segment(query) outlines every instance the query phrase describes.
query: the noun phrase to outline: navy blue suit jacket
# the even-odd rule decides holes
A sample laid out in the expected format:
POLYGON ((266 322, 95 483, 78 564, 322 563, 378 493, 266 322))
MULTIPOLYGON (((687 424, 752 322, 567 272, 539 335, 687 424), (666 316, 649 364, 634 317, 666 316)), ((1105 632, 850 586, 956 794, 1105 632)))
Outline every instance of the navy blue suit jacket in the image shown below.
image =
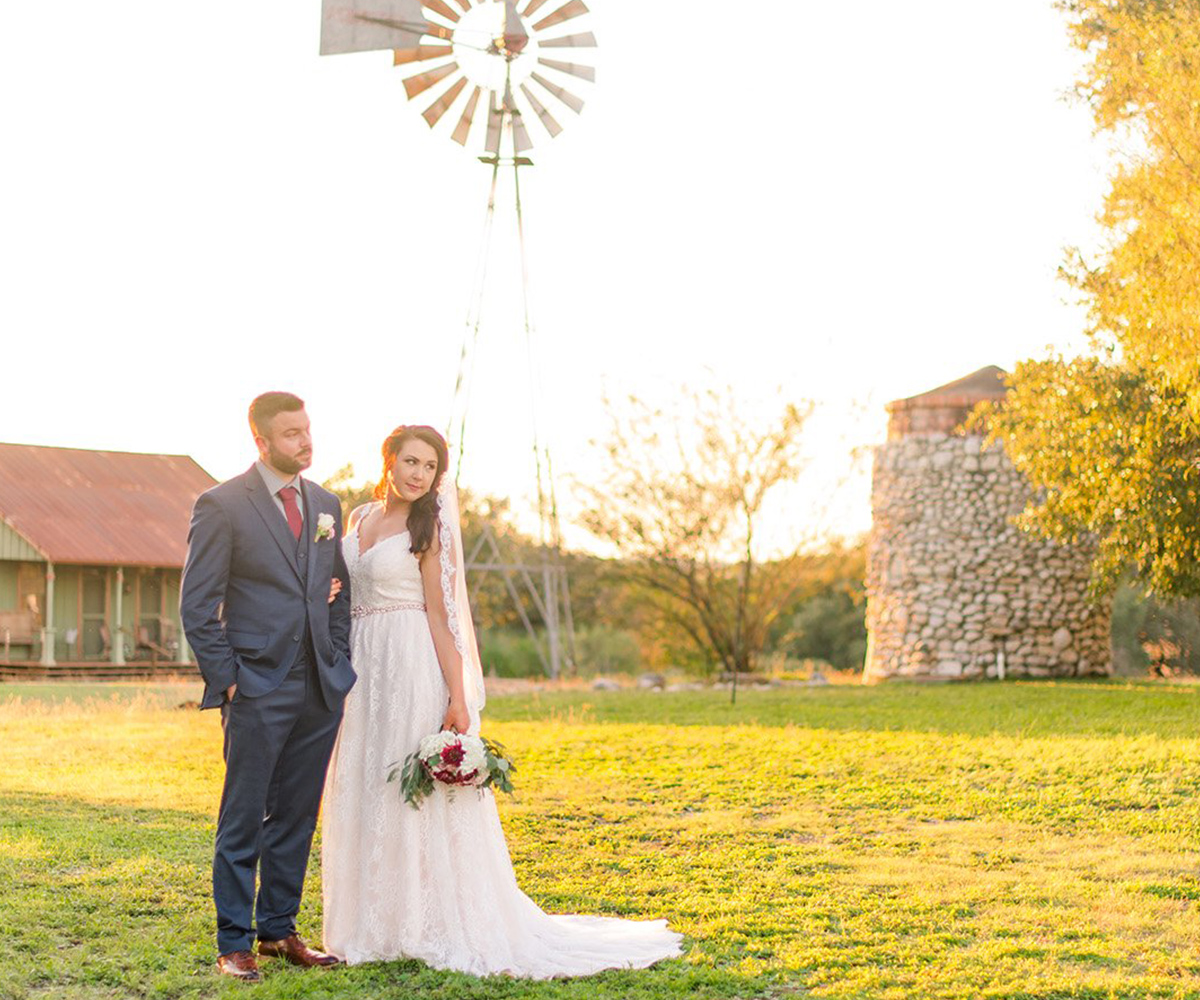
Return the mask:
POLYGON ((236 682, 239 697, 262 697, 282 684, 301 649, 308 627, 325 704, 332 709, 339 705, 357 678, 349 661, 350 587, 342 552, 342 519, 339 499, 319 486, 301 478, 304 507, 303 531, 298 543, 254 465, 245 473, 204 492, 195 502, 189 533, 189 548, 181 585, 181 620, 206 684, 201 709, 222 705, 225 690, 236 682), (324 512, 334 517, 335 537, 316 541, 317 519, 324 512), (342 590, 332 604, 327 601, 333 576, 342 580, 342 590))

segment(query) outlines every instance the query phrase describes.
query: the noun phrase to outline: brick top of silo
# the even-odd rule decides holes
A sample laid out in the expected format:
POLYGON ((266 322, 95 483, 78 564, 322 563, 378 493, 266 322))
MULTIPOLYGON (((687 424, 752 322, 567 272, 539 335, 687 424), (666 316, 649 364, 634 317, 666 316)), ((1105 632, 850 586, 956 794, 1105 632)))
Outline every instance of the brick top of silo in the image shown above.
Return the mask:
POLYGON ((889 417, 888 440, 906 436, 933 434, 951 434, 958 430, 971 412, 982 401, 1003 399, 1007 392, 1004 380, 1007 372, 996 366, 987 366, 969 375, 924 393, 892 402, 887 407, 889 417))

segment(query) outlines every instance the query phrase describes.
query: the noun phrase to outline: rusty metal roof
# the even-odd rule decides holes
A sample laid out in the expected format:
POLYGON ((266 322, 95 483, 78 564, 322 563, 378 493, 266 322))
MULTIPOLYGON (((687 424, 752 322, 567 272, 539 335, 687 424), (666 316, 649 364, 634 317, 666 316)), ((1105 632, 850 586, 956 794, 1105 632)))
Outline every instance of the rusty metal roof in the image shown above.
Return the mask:
POLYGON ((1008 392, 1004 380, 1007 373, 997 366, 986 366, 969 375, 926 392, 891 403, 888 409, 899 408, 950 406, 972 406, 987 399, 1003 399, 1008 392))
POLYGON ((53 562, 75 564, 168 567, 183 566, 191 509, 197 496, 217 482, 189 456, 128 453, 0 443, 0 517, 53 562))

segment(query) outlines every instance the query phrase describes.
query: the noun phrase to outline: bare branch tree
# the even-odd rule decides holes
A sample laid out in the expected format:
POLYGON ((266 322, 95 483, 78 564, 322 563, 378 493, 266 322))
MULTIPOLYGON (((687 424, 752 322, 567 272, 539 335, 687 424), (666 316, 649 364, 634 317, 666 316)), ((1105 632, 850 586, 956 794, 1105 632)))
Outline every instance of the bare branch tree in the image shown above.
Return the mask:
MULTIPOLYGON (((792 536, 791 547, 770 549, 764 533, 764 514, 781 486, 800 480, 809 463, 802 446, 805 426, 815 407, 811 401, 787 402, 779 392, 779 407, 767 417, 751 418, 729 387, 685 390, 671 413, 630 395, 619 407, 605 400, 611 424, 607 440, 601 444, 607 472, 600 485, 578 484, 586 505, 581 521, 593 535, 612 544, 621 557, 620 572, 644 588, 649 601, 707 657, 715 660, 732 676, 734 699, 738 675, 749 672, 765 645, 769 629, 794 596, 801 579, 800 540, 792 536)), ((803 541, 817 538, 809 523, 803 541)))

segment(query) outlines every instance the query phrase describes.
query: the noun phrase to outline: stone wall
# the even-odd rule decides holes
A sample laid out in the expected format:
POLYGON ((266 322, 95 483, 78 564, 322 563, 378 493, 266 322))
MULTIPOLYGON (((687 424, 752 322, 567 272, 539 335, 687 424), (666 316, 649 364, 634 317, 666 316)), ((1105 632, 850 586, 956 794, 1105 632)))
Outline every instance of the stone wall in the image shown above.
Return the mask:
POLYGON ((870 639, 864 679, 874 681, 894 677, 997 677, 1002 659, 1005 676, 1044 677, 1110 673, 1110 601, 1094 604, 1087 593, 1093 549, 1085 544, 1066 546, 1024 533, 1011 524, 1011 517, 1025 508, 1029 487, 998 446, 987 450, 980 436, 932 434, 897 438, 878 448, 875 458, 872 495, 874 522, 868 545, 867 622, 870 639))

